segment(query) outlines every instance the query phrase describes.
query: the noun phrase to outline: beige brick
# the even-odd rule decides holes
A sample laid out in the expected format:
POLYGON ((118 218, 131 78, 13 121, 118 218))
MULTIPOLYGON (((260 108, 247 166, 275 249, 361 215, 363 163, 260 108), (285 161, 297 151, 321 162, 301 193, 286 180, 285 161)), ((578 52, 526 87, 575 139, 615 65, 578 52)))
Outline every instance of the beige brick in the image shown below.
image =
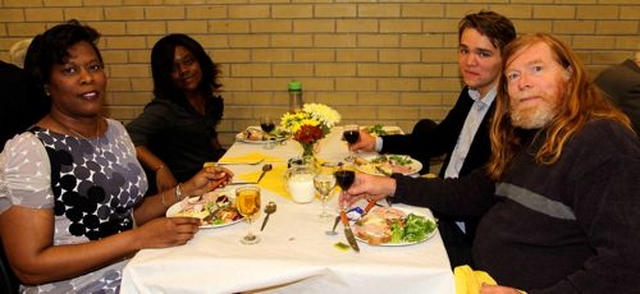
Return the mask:
POLYGON ((97 23, 92 23, 91 25, 102 34, 104 40, 105 36, 116 35, 121 35, 125 34, 126 29, 125 25, 127 24, 124 22, 95 22, 97 23))
POLYGON ((143 92, 148 92, 150 96, 153 96, 153 80, 150 75, 149 77, 139 77, 131 78, 131 89, 132 91, 143 92))
POLYGON ((426 4, 420 3, 422 4, 403 4, 401 7, 401 11, 402 17, 432 18, 439 18, 444 17, 445 5, 441 4, 426 4))
POLYGON ((4 0, 2 4, 3 4, 3 7, 41 7, 42 5, 42 0, 4 0))
POLYGON ((203 20, 173 20, 166 23, 168 33, 176 33, 195 34, 208 33, 208 25, 207 21, 203 20))
POLYGON ((247 19, 256 18, 270 18, 270 5, 232 5, 228 7, 228 12, 229 18, 247 19))
POLYGON ((232 64, 231 67, 231 73, 236 77, 266 77, 271 76, 271 66, 268 64, 232 64))
POLYGON ((0 19, 4 22, 21 22, 25 21, 24 9, 14 9, 2 8, 4 9, 0 9, 0 19))
POLYGON ((131 106, 146 105, 152 99, 151 95, 147 92, 114 92, 110 94, 112 98, 109 103, 111 105, 131 106))
POLYGON ((576 16, 576 7, 572 5, 541 5, 537 6, 534 6, 533 15, 533 19, 574 19, 576 16))
POLYGON ((327 105, 354 104, 358 101, 358 95, 354 92, 347 92, 331 91, 329 92, 319 92, 316 96, 317 102, 326 103, 327 105))
POLYGON ((400 4, 363 4, 358 6, 358 16, 363 17, 375 17, 379 18, 394 17, 399 17, 400 15, 401 8, 400 4))
POLYGON ((110 66, 111 75, 110 76, 115 78, 122 77, 150 77, 150 69, 147 63, 144 64, 115 64, 110 66))
POLYGON ((437 64, 403 64, 400 68, 400 76, 405 77, 438 77, 442 76, 442 66, 437 64))
POLYGON ((400 36, 396 34, 362 34, 358 36, 358 47, 369 48, 379 48, 398 47, 400 40, 400 36))
POLYGON ((105 48, 114 49, 136 49, 147 48, 147 45, 145 41, 145 37, 141 36, 136 37, 132 36, 125 36, 123 37, 105 37, 106 44, 105 48))
MULTIPOLYGON (((149 5, 158 5, 163 3, 165 1, 163 0, 119 0, 122 1, 122 5, 126 6, 130 6, 149 5)), ((94 0, 92 1, 96 1, 98 0, 94 0)))
POLYGON ((330 33, 336 31, 336 22, 332 20, 316 19, 311 20, 295 20, 293 23, 293 31, 297 33, 308 33, 315 32, 330 33))
POLYGON ((410 119, 413 121, 420 119, 420 110, 414 107, 394 107, 394 111, 385 111, 379 108, 378 117, 380 119, 396 119, 400 116, 397 114, 401 114, 402 119, 410 119))
POLYGON ((64 19, 78 19, 84 21, 93 21, 104 20, 104 13, 103 9, 99 8, 89 9, 83 7, 81 8, 64 8, 64 19))
POLYGON ((595 32, 595 21, 553 21, 553 34, 587 34, 595 32))
POLYGON ((457 62, 457 58, 458 48, 453 49, 425 49, 421 51, 421 60, 424 62, 457 62))
POLYGON ((250 23, 251 33, 287 33, 292 32, 292 28, 293 26, 291 20, 251 20, 250 23))
POLYGON ((482 10, 486 10, 490 7, 481 3, 474 4, 464 3, 450 3, 446 5, 445 12, 445 17, 450 19, 455 20, 456 23, 465 16, 472 13, 476 13, 482 10))
POLYGON ((404 20, 400 19, 388 20, 382 19, 384 20, 380 20, 380 33, 399 32, 403 33, 414 32, 422 32, 421 24, 421 20, 404 20))
POLYGON ((422 32, 434 33, 451 32, 457 32, 457 25, 460 20, 445 19, 440 20, 426 20, 422 21, 422 32))
POLYGON ((140 7, 108 7, 104 9, 105 15, 105 20, 140 20, 144 19, 144 9, 140 7))
POLYGON ((184 8, 172 6, 152 6, 150 7, 146 7, 144 11, 145 11, 145 19, 150 20, 155 20, 176 19, 185 19, 186 12, 184 8))
POLYGON ((319 34, 314 36, 314 45, 317 47, 330 47, 334 48, 347 47, 355 47, 356 43, 356 37, 352 34, 319 34))
POLYGON ((126 33, 129 35, 163 35, 167 33, 166 27, 166 23, 163 21, 130 21, 126 23, 126 33))
POLYGON ((229 45, 234 48, 268 47, 269 41, 269 36, 263 34, 259 35, 235 35, 229 36, 229 45))
POLYGON ((399 65, 394 63, 388 63, 384 64, 378 63, 367 63, 363 64, 358 64, 357 67, 358 77, 397 77, 399 74, 399 65))
MULTIPOLYGON (((90 7, 92 8, 98 6, 104 7, 109 6, 120 6, 124 4, 120 1, 114 1, 96 0, 83 0, 83 6, 86 7, 90 7)), ((157 2, 162 0, 155 0, 157 2)))
POLYGON ((254 62, 287 62, 292 61, 293 54, 291 49, 256 49, 251 51, 251 60, 254 62))
POLYGON ((349 4, 315 4, 314 16, 317 18, 342 18, 355 17, 357 14, 357 5, 349 4))
POLYGON ((376 106, 380 105, 393 106, 399 105, 400 101, 399 96, 398 98, 399 93, 377 92, 363 92, 358 95, 359 99, 360 105, 371 105, 376 106))
POLYGON ((596 27, 595 32, 598 34, 604 34, 625 35, 632 35, 638 33, 638 21, 596 21, 596 27))
POLYGON ((274 48, 292 48, 309 47, 313 47, 313 35, 295 35, 283 34, 279 34, 271 37, 271 43, 274 48))
POLYGON ((251 59, 251 50, 244 50, 240 49, 236 50, 226 49, 216 49, 218 50, 213 50, 210 56, 213 58, 214 62, 224 63, 228 64, 229 63, 238 63, 249 62, 251 59))
POLYGON ((364 19, 362 20, 337 20, 336 25, 336 31, 340 33, 345 33, 352 32, 350 33, 365 32, 378 32, 378 20, 372 20, 364 19))
POLYGON ((321 62, 336 61, 336 52, 331 49, 303 49, 299 50, 293 50, 293 61, 299 62, 304 61, 312 61, 321 62))
POLYGON ((432 106, 438 106, 442 104, 442 93, 415 93, 412 92, 408 93, 401 93, 399 101, 399 105, 411 105, 432 106))
POLYGON ((598 49, 613 49, 615 44, 615 38, 608 36, 574 36, 571 45, 574 50, 585 49, 591 49, 589 50, 598 49))
POLYGON ((46 8, 46 6, 53 7, 63 7, 78 6, 82 6, 82 0, 44 0, 43 3, 46 8))
POLYGON ((406 48, 427 48, 431 47, 438 48, 442 47, 444 43, 442 34, 433 34, 428 33, 424 34, 413 34, 407 35, 403 34, 400 38, 400 46, 406 48))
POLYGON ((119 50, 110 50, 100 49, 100 52, 103 58, 103 60, 107 65, 112 64, 123 63, 127 63, 129 59, 128 60, 127 52, 126 52, 119 50))
POLYGON ((619 10, 618 6, 608 5, 577 5, 576 17, 579 19, 617 19, 619 14, 619 10))
POLYGON ((229 44, 228 37, 227 35, 216 35, 210 34, 198 35, 194 35, 192 34, 191 36, 197 39, 200 44, 206 49, 207 48, 229 48, 229 44))
POLYGON ((213 20, 214 21, 209 21, 208 26, 208 31, 211 33, 220 33, 224 34, 231 33, 229 34, 244 33, 250 33, 250 23, 248 22, 238 20, 234 21, 223 20, 219 21, 213 20))
POLYGON ((37 8, 30 8, 25 10, 25 17, 30 21, 43 21, 62 22, 63 18, 63 10, 59 9, 41 8, 43 9, 37 8))
POLYGON ((227 17, 227 5, 199 5, 197 6, 186 6, 186 15, 187 19, 218 19, 227 17))
POLYGON ((336 61, 343 62, 371 62, 378 61, 378 50, 374 49, 341 49, 336 52, 336 61))
MULTIPOLYGON (((621 9, 620 14, 620 19, 636 20, 640 19, 640 5, 636 6, 627 6, 623 8, 625 9, 621 9)), ((638 1, 636 0, 630 0, 633 1, 638 1)))
POLYGON ((377 80, 373 78, 344 78, 336 80, 336 90, 341 91, 372 91, 377 90, 377 80))
POLYGON ((533 15, 533 5, 524 5, 510 4, 502 5, 498 4, 491 6, 491 10, 503 15, 508 18, 511 19, 514 24, 517 22, 517 19, 526 18, 531 18, 533 15))
POLYGON ((356 70, 355 64, 347 63, 327 63, 323 64, 316 64, 315 69, 315 75, 322 77, 350 77, 355 76, 356 70))
POLYGON ((273 67, 273 77, 287 77, 291 76, 298 77, 305 77, 314 76, 314 68, 312 64, 308 63, 285 63, 283 64, 275 64, 271 67, 273 67))
POLYGON ((8 35, 15 36, 34 36, 43 33, 47 28, 44 23, 7 23, 6 30, 8 33, 8 35))
POLYGON ((247 78, 239 78, 233 77, 235 78, 221 78, 220 81, 223 85, 223 90, 226 91, 253 90, 251 83, 251 79, 247 78))
POLYGON ((378 91, 396 91, 401 92, 414 91, 418 91, 420 87, 420 80, 416 78, 408 78, 405 77, 401 78, 385 78, 384 82, 380 81, 378 87, 378 91))
POLYGON ((411 62, 419 62, 421 59, 421 54, 420 50, 416 49, 380 49, 379 52, 379 62, 402 62, 406 63, 411 62))
POLYGON ((303 5, 298 4, 294 5, 272 5, 272 18, 311 18, 313 15, 313 5, 303 5))
POLYGON ((530 33, 541 32, 551 32, 553 27, 553 22, 549 20, 519 20, 514 23, 514 25, 518 34, 530 33))

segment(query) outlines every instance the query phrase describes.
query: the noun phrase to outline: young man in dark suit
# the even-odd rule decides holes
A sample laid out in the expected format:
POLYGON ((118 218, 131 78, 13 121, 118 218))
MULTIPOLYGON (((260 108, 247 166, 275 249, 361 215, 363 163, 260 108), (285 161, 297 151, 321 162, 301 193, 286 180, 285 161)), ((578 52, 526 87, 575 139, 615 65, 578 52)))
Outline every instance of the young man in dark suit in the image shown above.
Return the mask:
MULTIPOLYGON (((351 150, 377 151, 382 153, 415 154, 432 157, 446 155, 440 174, 441 178, 455 178, 467 175, 473 170, 484 165, 491 155, 491 146, 489 136, 490 120, 495 109, 493 101, 495 97, 502 65, 501 50, 516 37, 516 31, 511 21, 502 15, 489 11, 482 11, 464 17, 460 22, 458 32, 459 38, 458 61, 462 78, 465 84, 455 105, 442 122, 426 134, 419 134, 384 136, 377 138, 363 132, 360 136, 360 141, 351 146, 351 150)), ((463 264, 471 264, 470 250, 478 218, 456 218, 433 211, 439 219, 439 229, 446 247, 452 267, 463 264)))

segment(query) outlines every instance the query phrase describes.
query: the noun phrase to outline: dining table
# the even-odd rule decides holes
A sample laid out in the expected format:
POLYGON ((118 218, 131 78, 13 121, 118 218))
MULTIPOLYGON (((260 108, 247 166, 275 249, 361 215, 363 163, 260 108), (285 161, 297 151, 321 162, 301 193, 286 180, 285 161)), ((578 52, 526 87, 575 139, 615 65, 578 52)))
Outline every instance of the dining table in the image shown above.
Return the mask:
MULTIPOLYGON (((454 278, 440 234, 436 233, 426 241, 398 246, 375 246, 359 241, 360 252, 349 249, 341 224, 337 230, 338 234, 328 235, 335 218, 321 218, 322 203, 316 199, 308 203, 293 202, 284 184, 284 177, 289 159, 300 156, 302 152, 300 144, 292 139, 269 143, 237 140, 217 164, 223 164, 235 174, 231 182, 256 181, 264 164, 271 164, 272 168, 260 182, 262 207, 271 200, 278 206, 262 232, 260 226, 266 214, 262 211, 252 224, 252 231, 261 238, 259 243, 248 245, 239 242, 249 229, 249 222, 241 221, 222 226, 200 229, 192 240, 182 246, 159 249, 142 249, 124 267, 121 288, 122 293, 390 293, 455 293, 454 278)), ((325 162, 342 162, 350 154, 346 143, 342 139, 342 128, 336 125, 316 146, 316 159, 325 162)), ((429 209, 400 204, 392 206, 433 218, 429 209)), ((338 187, 326 206, 333 215, 338 214, 338 187)), ((217 192, 234 196, 233 190, 242 185, 228 185, 217 192)))

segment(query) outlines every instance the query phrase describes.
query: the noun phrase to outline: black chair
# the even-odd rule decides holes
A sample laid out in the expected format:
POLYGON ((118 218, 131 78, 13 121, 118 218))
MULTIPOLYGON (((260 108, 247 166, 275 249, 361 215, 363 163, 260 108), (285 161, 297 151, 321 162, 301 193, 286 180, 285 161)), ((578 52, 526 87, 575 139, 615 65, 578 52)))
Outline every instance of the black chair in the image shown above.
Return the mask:
POLYGON ((19 287, 20 283, 16 276, 11 268, 0 239, 0 293, 15 294, 19 293, 19 287))
MULTIPOLYGON (((412 132, 412 136, 421 136, 425 135, 433 130, 437 125, 437 123, 430 119, 420 119, 414 126, 412 132)), ((430 167, 432 163, 432 158, 425 154, 415 153, 417 154, 408 154, 413 158, 417 160, 422 163, 423 167, 419 174, 426 174, 430 172, 430 167)))

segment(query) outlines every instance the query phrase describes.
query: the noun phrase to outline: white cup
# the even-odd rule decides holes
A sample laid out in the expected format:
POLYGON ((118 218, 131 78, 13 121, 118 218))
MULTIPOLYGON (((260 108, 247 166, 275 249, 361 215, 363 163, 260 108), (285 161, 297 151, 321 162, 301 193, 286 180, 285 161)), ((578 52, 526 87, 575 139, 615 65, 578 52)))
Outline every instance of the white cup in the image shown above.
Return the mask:
POLYGON ((313 200, 315 195, 315 191, 313 179, 314 175, 311 173, 295 173, 290 175, 287 182, 287 187, 293 201, 297 203, 308 203, 313 200))

